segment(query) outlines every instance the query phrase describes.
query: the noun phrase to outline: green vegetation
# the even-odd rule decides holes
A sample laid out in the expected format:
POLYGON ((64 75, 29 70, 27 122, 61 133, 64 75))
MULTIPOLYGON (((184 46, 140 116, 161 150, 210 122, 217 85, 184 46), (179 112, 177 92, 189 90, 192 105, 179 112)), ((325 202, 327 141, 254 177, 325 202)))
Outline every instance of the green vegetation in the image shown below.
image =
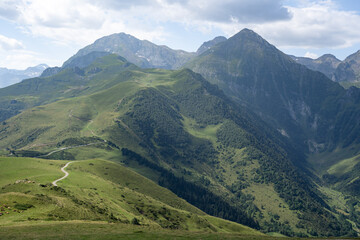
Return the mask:
POLYGON ((343 81, 338 83, 345 88, 346 89, 347 89, 353 86, 359 88, 360 88, 360 82, 353 82, 343 81))
MULTIPOLYGON (((271 240, 278 240, 283 238, 270 237, 262 235, 258 236, 244 233, 226 233, 220 232, 216 233, 206 232, 194 232, 175 230, 165 230, 158 227, 150 226, 139 226, 128 224, 81 221, 44 222, 40 221, 29 224, 19 224, 16 226, 2 226, 0 229, 0 234, 3 239, 130 239, 152 239, 156 240, 189 239, 189 240, 196 239, 233 239, 256 240, 268 239, 271 240)), ((222 227, 226 228, 226 223, 222 227)))
MULTIPOLYGON (((53 162, 59 176, 60 162, 46 159, 77 160, 67 168, 71 175, 59 183, 59 187, 51 187, 46 175, 30 184, 20 183, 16 186, 14 178, 1 192, 10 204, 13 200, 20 204, 34 205, 13 219, 21 221, 34 218, 41 220, 88 220, 147 225, 170 229, 220 231, 220 227, 212 223, 205 213, 257 228, 264 232, 275 232, 290 236, 332 236, 355 235, 349 220, 358 225, 356 210, 352 216, 341 215, 323 199, 323 195, 312 182, 295 164, 304 159, 303 154, 286 142, 281 135, 258 119, 255 115, 226 97, 218 87, 209 83, 199 75, 189 70, 171 71, 155 69, 142 70, 114 55, 108 55, 83 68, 67 68, 52 76, 25 81, 34 92, 29 91, 37 97, 37 107, 30 108, 3 122, 0 127, 0 149, 9 156, 22 156, 37 157, 48 163, 53 162), (270 198, 278 201, 278 204, 267 204, 268 198, 258 196, 263 191, 267 191, 270 198), (118 163, 125 164, 128 168, 121 167, 118 163), (107 160, 87 160, 96 158, 107 160), (157 185, 170 189, 173 193, 157 185), (18 191, 21 195, 11 194, 18 191), (63 210, 54 206, 63 206, 63 210), (140 175, 148 177, 152 182, 140 175), (140 174, 135 174, 130 168, 140 174)), ((16 88, 21 86, 15 86, 3 97, 14 98, 16 88)))
POLYGON ((83 234, 88 237, 83 226, 87 225, 96 231, 91 237, 99 236, 103 234, 111 236, 116 233, 133 236, 134 231, 141 231, 143 237, 147 236, 152 237, 152 231, 158 231, 153 236, 165 236, 175 234, 181 236, 193 235, 206 236, 212 233, 236 233, 228 237, 241 236, 262 236, 259 232, 244 226, 218 218, 209 216, 180 198, 173 193, 125 167, 113 162, 97 159, 72 162, 66 170, 70 173, 67 178, 58 183, 59 187, 52 186, 49 182, 57 178, 64 161, 23 158, 0 158, 0 176, 1 181, 0 198, 0 228, 2 238, 12 237, 19 238, 54 238, 60 236, 66 236, 73 238, 74 232, 78 233, 77 238, 83 234), (28 169, 27 175, 20 171, 15 170, 19 168, 28 169), (39 229, 48 228, 53 225, 51 232, 44 230, 39 233, 39 229), (169 232, 164 229, 177 229, 178 232, 169 232), (11 173, 5 180, 4 176, 5 172, 11 173), (40 173, 41 169, 47 178, 42 177, 40 173), (53 229, 57 227, 66 231, 53 229), (105 229, 113 229, 109 231, 102 231, 105 229), (37 169, 31 167, 36 165, 37 169), (11 179, 20 179, 15 181, 11 179))

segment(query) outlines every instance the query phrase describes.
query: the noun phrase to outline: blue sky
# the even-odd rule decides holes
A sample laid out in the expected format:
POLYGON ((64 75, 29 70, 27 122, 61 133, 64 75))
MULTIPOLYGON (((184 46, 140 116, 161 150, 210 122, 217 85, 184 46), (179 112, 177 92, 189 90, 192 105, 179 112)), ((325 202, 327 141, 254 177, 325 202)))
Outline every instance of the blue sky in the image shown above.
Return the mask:
POLYGON ((360 1, 356 0, 202 0, 135 0, 131 1, 109 0, 0 0, 0 66, 15 69, 24 69, 29 66, 45 63, 51 66, 61 66, 64 61, 73 55, 81 48, 93 42, 100 37, 114 33, 125 32, 141 39, 146 39, 160 45, 166 45, 172 48, 190 51, 195 51, 202 43, 220 35, 230 37, 245 27, 252 29, 278 48, 286 53, 298 56, 318 57, 326 53, 332 53, 341 60, 360 49, 360 31, 358 31, 360 20, 360 1))

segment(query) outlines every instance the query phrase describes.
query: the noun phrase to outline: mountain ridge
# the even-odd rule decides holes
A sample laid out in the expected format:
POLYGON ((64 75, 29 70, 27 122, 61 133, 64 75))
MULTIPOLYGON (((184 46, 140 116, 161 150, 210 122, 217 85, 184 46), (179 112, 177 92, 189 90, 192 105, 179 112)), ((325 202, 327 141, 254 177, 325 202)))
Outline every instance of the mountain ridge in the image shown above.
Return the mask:
POLYGON ((33 67, 29 67, 24 70, 19 70, 3 68, 0 68, 0 88, 4 88, 4 87, 12 85, 21 81, 22 80, 29 78, 40 76, 44 70, 49 67, 45 64, 40 64, 33 67))
POLYGON ((307 233, 298 225, 322 235, 327 235, 329 225, 337 226, 339 230, 334 230, 333 234, 341 235, 350 230, 350 226, 327 212, 332 208, 322 199, 320 193, 298 167, 294 166, 290 158, 289 149, 281 142, 285 139, 278 133, 255 118, 248 110, 233 102, 216 86, 211 84, 200 75, 188 69, 173 71, 158 69, 140 69, 119 56, 113 55, 105 55, 83 69, 65 69, 53 76, 41 79, 41 83, 45 80, 49 81, 49 86, 45 88, 51 96, 56 98, 50 89, 62 89, 63 99, 29 109, 5 121, 0 128, 2 135, 0 142, 1 148, 8 148, 7 153, 19 156, 35 156, 53 159, 86 159, 92 156, 118 161, 152 179, 201 209, 214 215, 256 227, 258 223, 263 231, 268 232, 272 229, 290 236, 303 236, 307 233), (70 82, 81 84, 80 80, 87 81, 90 87, 75 91, 75 95, 66 95, 70 82), (280 202, 282 207, 269 205, 266 199, 261 199, 258 194, 265 188, 275 202, 280 202), (67 81, 64 86, 51 84, 61 79, 67 75, 67 81), (102 79, 101 85, 97 87, 98 79, 102 79), (271 207, 273 214, 266 212, 271 207), (300 212, 302 217, 297 217, 296 212, 300 212), (311 209, 316 209, 315 215, 311 209))
POLYGON ((143 68, 152 68, 154 67, 168 69, 177 69, 187 61, 194 56, 194 53, 189 53, 182 50, 174 50, 166 46, 160 46, 152 43, 146 40, 140 40, 130 35, 123 33, 117 33, 98 39, 92 44, 84 48, 79 50, 77 54, 76 54, 68 60, 64 62, 63 67, 66 67, 73 58, 85 55, 93 51, 96 51, 114 53, 124 57, 129 61, 143 68))

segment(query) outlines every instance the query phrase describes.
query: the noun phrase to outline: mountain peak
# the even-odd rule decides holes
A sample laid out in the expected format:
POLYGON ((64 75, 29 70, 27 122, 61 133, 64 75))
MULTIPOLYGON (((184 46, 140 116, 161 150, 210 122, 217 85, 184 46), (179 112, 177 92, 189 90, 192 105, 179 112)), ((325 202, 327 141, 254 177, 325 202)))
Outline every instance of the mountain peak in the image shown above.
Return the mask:
POLYGON ((264 40, 261 36, 252 30, 247 28, 245 28, 243 29, 232 37, 230 38, 245 38, 243 37, 249 38, 253 38, 260 39, 264 40))
POLYGON ((93 43, 78 51, 78 52, 63 64, 66 65, 74 59, 80 56, 83 56, 91 52, 106 52, 116 54, 125 58, 130 62, 144 68, 156 68, 175 69, 181 66, 193 56, 196 54, 183 51, 171 49, 165 46, 160 46, 145 40, 141 40, 131 35, 121 32, 100 38, 93 43))
POLYGON ((330 54, 325 54, 321 56, 317 59, 325 59, 329 58, 338 60, 334 55, 330 54))
POLYGON ((256 43, 260 46, 266 46, 270 47, 272 45, 269 43, 263 38, 258 34, 252 30, 245 28, 230 38, 229 39, 230 43, 232 41, 238 42, 240 41, 244 43, 248 43, 253 42, 251 43, 256 43))
POLYGON ((196 55, 199 55, 208 50, 214 46, 218 44, 227 40, 227 38, 223 36, 218 36, 213 39, 209 41, 204 42, 198 49, 196 53, 198 54, 196 55))

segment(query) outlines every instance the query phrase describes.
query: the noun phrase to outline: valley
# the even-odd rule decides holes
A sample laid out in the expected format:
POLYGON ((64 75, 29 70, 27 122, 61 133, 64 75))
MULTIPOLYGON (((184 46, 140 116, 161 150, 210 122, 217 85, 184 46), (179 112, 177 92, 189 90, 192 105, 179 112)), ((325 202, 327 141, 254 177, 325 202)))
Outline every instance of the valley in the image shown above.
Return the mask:
POLYGON ((33 231, 40 228, 44 238, 55 238, 63 234, 46 231, 47 226, 57 226, 72 235, 77 228, 87 237, 96 239, 99 235, 87 236, 84 225, 109 238, 116 234, 122 234, 126 237, 153 238, 225 238, 261 239, 273 236, 306 237, 356 237, 359 233, 360 218, 359 187, 359 137, 360 91, 356 88, 345 89, 322 74, 312 71, 297 63, 251 30, 245 29, 232 37, 215 39, 206 43, 197 54, 186 54, 121 34, 105 37, 79 51, 60 68, 50 68, 40 77, 28 79, 0 90, 0 188, 0 203, 16 211, 0 216, 1 233, 9 237, 22 238, 14 233, 19 229, 30 238, 33 231), (158 57, 147 63, 134 53, 148 49, 151 54, 158 57), (116 41, 112 53, 103 48, 116 41))

